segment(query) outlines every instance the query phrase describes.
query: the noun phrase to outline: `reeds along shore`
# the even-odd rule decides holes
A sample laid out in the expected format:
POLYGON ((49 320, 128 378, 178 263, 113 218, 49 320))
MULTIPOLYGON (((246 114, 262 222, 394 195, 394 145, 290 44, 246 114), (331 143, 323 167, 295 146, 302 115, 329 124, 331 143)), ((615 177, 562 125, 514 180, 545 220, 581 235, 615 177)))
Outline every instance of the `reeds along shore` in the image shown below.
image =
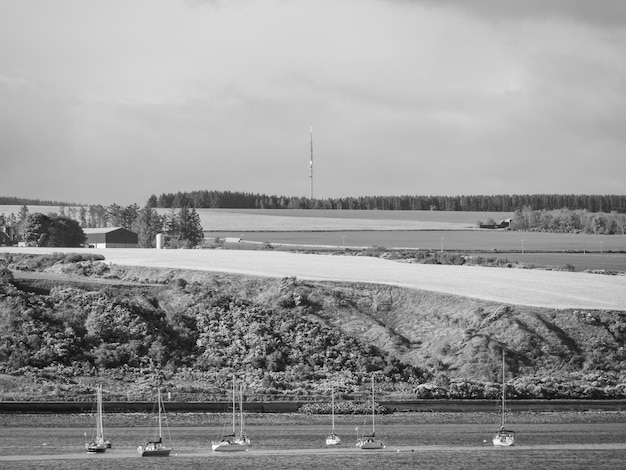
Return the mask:
MULTIPOLYGON (((385 414, 418 412, 423 413, 486 413, 497 412, 493 400, 416 400, 414 401, 377 401, 379 412, 385 414)), ((626 400, 507 400, 507 409, 513 412, 533 412, 544 413, 548 412, 571 413, 596 412, 600 413, 611 412, 626 412, 626 400)), ((90 402, 0 402, 0 414, 27 413, 54 413, 59 414, 90 413, 94 404, 90 402)), ((271 414, 300 413, 310 415, 327 413, 310 412, 316 408, 308 406, 313 402, 283 401, 273 401, 271 402, 244 402, 244 411, 248 413, 271 414)), ((168 412, 179 413, 222 413, 228 406, 227 402, 174 402, 167 402, 168 412)), ((153 407, 153 402, 105 402, 106 413, 139 413, 150 412, 153 407)))

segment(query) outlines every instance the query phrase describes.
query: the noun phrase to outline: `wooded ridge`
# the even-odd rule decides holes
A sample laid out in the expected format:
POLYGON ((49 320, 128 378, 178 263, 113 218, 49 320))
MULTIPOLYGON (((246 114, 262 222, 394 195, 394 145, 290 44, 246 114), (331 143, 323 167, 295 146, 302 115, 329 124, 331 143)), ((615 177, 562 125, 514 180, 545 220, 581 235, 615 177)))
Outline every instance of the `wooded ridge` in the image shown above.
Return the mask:
POLYGON ((163 208, 182 207, 189 205, 198 208, 238 208, 261 209, 340 209, 373 210, 429 210, 454 211, 514 212, 525 207, 535 210, 553 210, 566 208, 572 210, 587 210, 591 212, 626 212, 626 195, 578 195, 572 194, 478 195, 437 196, 415 195, 385 196, 369 196, 315 199, 302 197, 265 195, 241 192, 202 190, 188 192, 164 193, 158 196, 153 195, 147 200, 150 206, 163 208))
MULTIPOLYGON (((238 191, 199 190, 186 192, 163 193, 158 196, 152 194, 146 202, 150 207, 175 208, 190 206, 197 208, 299 209, 414 210, 474 211, 493 212, 513 212, 527 207, 536 210, 554 210, 566 208, 570 210, 586 210, 592 212, 613 212, 626 213, 626 195, 594 194, 584 194, 466 195, 446 196, 424 195, 351 196, 336 198, 310 199, 305 197, 258 194, 238 191)), ((86 205, 80 204, 5 196, 0 196, 0 205, 43 205, 68 207, 86 205)))
POLYGON ((496 399, 500 391, 500 350, 506 350, 508 391, 511 398, 545 399, 550 398, 626 398, 626 320, 624 312, 547 309, 506 305, 455 296, 389 286, 303 281, 294 278, 274 279, 181 270, 114 266, 93 257, 70 256, 5 255, 0 277, 0 381, 3 400, 77 400, 92 394, 95 382, 105 382, 107 391, 123 400, 140 400, 151 394, 156 382, 164 384, 183 401, 217 400, 228 392, 231 374, 236 373, 244 383, 248 393, 261 400, 294 399, 328 394, 331 386, 342 396, 357 399, 367 396, 368 375, 375 372, 383 400, 410 400, 423 398, 496 399), (51 280, 21 280, 11 273, 21 270, 36 270, 50 273, 51 280), (98 283, 99 278, 117 281, 119 286, 98 283), (69 274, 93 281, 73 283, 69 274))

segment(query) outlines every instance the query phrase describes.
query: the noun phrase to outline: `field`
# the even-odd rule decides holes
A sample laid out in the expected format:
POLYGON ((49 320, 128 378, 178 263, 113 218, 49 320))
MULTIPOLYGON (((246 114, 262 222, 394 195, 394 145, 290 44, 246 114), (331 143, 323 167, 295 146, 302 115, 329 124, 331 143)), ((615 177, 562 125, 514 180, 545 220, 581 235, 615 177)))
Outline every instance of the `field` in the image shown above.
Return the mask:
MULTIPOLYGON (((561 268, 568 265, 578 271, 591 270, 602 270, 614 272, 626 272, 626 236, 532 232, 523 232, 476 229, 476 219, 485 220, 490 217, 497 221, 506 218, 512 214, 500 213, 451 212, 439 211, 376 211, 232 210, 199 209, 206 237, 221 239, 232 238, 241 240, 239 247, 250 249, 254 244, 284 248, 300 246, 316 249, 361 249, 371 247, 380 247, 386 249, 418 249, 456 251, 506 259, 540 267, 561 268)), ((231 244, 229 248, 237 248, 231 244)))
MULTIPOLYGON (((476 221, 491 218, 497 221, 511 217, 511 213, 486 212, 416 211, 301 210, 260 209, 197 209, 206 237, 238 237, 250 241, 348 247, 377 246, 388 248, 403 248, 440 249, 474 251, 538 252, 621 253, 626 252, 626 236, 497 231, 477 229, 476 221)), ((57 212, 59 208, 52 206, 30 206, 30 212, 57 212)), ((19 213, 20 206, 0 206, 0 214, 19 213)), ((169 209, 158 209, 163 216, 169 213, 169 209)))
MULTIPOLYGON (((209 209, 197 209, 204 230, 216 231, 301 231, 408 230, 469 230, 477 228, 477 221, 492 218, 498 221, 512 216, 507 213, 428 211, 394 211, 326 210, 291 210, 209 209)), ((167 213, 167 210, 160 209, 160 213, 167 213)))
MULTIPOLYGON (((326 255, 268 251, 226 250, 161 250, 139 249, 89 249, 90 253, 102 254, 107 262, 120 265, 141 266, 227 272, 272 277, 293 277, 307 279, 387 284, 457 295, 511 304, 542 307, 626 310, 626 277, 570 272, 563 272, 540 270, 412 264, 371 257, 326 255)), ((40 253, 71 252, 77 249, 39 248, 4 248, 0 252, 15 253, 40 253)))
MULTIPOLYGON (((266 244, 287 244, 346 249, 358 247, 413 248, 487 253, 541 266, 560 266, 571 264, 578 270, 590 269, 626 272, 626 237, 590 235, 477 230, 475 220, 491 217, 498 220, 511 214, 461 212, 414 211, 336 211, 199 209, 199 214, 208 237, 240 237, 244 243, 231 244, 230 248, 250 248, 266 244)), ((377 258, 323 254, 306 254, 267 250, 175 250, 108 249, 90 251, 102 253, 107 261, 115 264, 243 273, 262 276, 389 284, 458 295, 512 304, 557 308, 581 308, 626 310, 626 277, 556 271, 455 266, 422 265, 396 262, 377 258)), ((1 248, 8 252, 37 252, 76 251, 65 249, 33 249, 1 248)), ((5 206, 0 206, 0 212, 10 213, 5 206)))

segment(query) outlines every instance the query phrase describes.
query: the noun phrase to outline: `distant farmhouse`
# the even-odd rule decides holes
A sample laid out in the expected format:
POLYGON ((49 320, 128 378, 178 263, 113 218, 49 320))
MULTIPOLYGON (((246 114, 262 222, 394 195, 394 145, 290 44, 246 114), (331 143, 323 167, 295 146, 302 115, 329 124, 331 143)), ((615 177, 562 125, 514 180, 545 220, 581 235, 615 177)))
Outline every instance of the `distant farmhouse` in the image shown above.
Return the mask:
POLYGON ((91 248, 138 248, 138 234, 124 228, 118 227, 110 227, 108 228, 84 228, 83 231, 86 236, 86 245, 91 248))
POLYGON ((0 246, 12 246, 16 244, 16 235, 14 227, 4 226, 0 226, 0 246))
POLYGON ((497 223, 489 224, 480 224, 479 227, 485 229, 505 229, 510 227, 511 219, 512 218, 508 218, 497 223))

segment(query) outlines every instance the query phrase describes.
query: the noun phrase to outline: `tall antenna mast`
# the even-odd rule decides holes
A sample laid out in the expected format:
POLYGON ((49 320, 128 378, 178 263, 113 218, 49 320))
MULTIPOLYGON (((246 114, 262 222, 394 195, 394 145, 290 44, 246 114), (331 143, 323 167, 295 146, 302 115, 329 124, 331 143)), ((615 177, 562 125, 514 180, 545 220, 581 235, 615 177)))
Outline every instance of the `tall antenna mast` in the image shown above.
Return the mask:
POLYGON ((312 201, 313 197, 313 138, 312 123, 310 126, 310 160, 309 167, 310 173, 309 171, 310 185, 310 198, 312 201))

